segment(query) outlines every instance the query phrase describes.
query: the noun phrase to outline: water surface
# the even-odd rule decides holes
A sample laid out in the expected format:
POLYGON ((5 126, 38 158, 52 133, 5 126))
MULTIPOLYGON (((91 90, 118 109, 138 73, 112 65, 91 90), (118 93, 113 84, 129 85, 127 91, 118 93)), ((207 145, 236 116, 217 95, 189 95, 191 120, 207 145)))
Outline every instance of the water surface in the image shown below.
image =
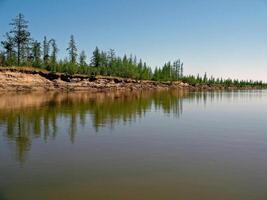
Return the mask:
POLYGON ((164 199, 209 200, 267 200, 267 91, 260 91, 214 92, 184 92, 180 91, 131 93, 48 93, 0 94, 0 200, 56 200, 60 199, 95 200, 160 200, 164 199))

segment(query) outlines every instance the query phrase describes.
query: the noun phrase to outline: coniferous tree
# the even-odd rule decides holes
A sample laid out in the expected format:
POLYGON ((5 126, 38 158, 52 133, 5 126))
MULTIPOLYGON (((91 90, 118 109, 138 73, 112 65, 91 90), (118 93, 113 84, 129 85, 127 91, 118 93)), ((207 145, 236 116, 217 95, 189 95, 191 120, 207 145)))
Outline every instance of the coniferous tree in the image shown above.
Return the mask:
POLYGON ((7 59, 7 64, 11 65, 14 64, 12 61, 14 57, 13 55, 14 53, 14 43, 11 36, 10 36, 7 32, 5 36, 6 40, 5 41, 1 41, 1 45, 2 45, 5 51, 4 54, 6 55, 7 59))
POLYGON ((113 62, 114 62, 115 58, 116 58, 116 54, 114 49, 110 49, 107 54, 108 64, 109 67, 111 67, 113 62))
POLYGON ((94 67, 100 67, 100 63, 101 57, 100 52, 98 48, 97 46, 93 52, 93 55, 91 59, 91 65, 94 67))
POLYGON ((110 49, 107 53, 107 70, 106 74, 110 76, 113 72, 114 74, 114 70, 116 69, 113 69, 115 65, 114 65, 116 58, 116 54, 114 49, 110 49))
POLYGON ((25 20, 24 15, 21 14, 21 13, 15 18, 11 20, 13 21, 9 24, 14 28, 9 32, 12 34, 12 39, 17 49, 17 61, 18 67, 21 63, 21 58, 22 52, 24 47, 27 46, 30 40, 30 33, 28 30, 28 21, 25 20))
POLYGON ((141 59, 140 58, 138 65, 137 66, 137 70, 139 75, 138 76, 138 77, 141 81, 143 78, 143 63, 141 59))
POLYGON ((5 65, 5 53, 1 51, 0 54, 0 67, 5 65))
POLYGON ((49 43, 51 43, 52 49, 51 55, 51 59, 52 65, 55 65, 57 62, 57 54, 59 50, 57 46, 56 41, 55 39, 51 39, 49 43))
POLYGON ((180 71, 180 77, 183 77, 184 75, 184 66, 183 68, 184 64, 182 63, 181 62, 180 71))
POLYGON ((205 72, 203 80, 204 83, 207 83, 207 73, 205 72))
POLYGON ((178 80, 180 76, 180 60, 176 60, 178 61, 174 61, 173 66, 173 75, 174 73, 173 78, 174 80, 178 80))
MULTIPOLYGON (((21 51, 25 54, 22 54, 23 65, 30 66, 32 66, 34 58, 33 55, 32 50, 32 46, 30 44, 30 43, 28 44, 23 47, 23 51, 21 51)), ((29 42, 33 43, 32 41, 29 42)))
POLYGON ((47 66, 49 61, 49 49, 50 51, 49 46, 49 41, 48 41, 46 36, 45 35, 43 42, 43 62, 45 66, 47 66))
POLYGON ((83 67, 87 65, 86 60, 87 58, 84 49, 80 54, 79 59, 79 63, 80 67, 83 67))
POLYGON ((78 53, 77 55, 77 49, 76 44, 74 38, 74 37, 75 36, 71 35, 69 43, 69 48, 68 46, 67 50, 69 53, 70 62, 73 64, 76 64, 77 57, 78 53))
POLYGON ((37 41, 34 41, 32 45, 32 49, 33 61, 33 66, 38 67, 40 67, 41 63, 41 43, 37 41))

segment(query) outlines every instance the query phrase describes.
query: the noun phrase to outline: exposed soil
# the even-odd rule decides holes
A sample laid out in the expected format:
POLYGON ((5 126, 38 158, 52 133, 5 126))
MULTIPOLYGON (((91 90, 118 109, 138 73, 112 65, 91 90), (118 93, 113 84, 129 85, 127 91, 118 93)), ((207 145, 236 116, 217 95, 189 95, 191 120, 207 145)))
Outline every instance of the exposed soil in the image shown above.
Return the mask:
MULTIPOLYGON (((207 90, 226 89, 223 87, 218 86, 216 87, 211 87, 207 85, 201 85, 193 86, 186 83, 180 82, 167 82, 143 81, 131 79, 114 77, 102 77, 104 76, 91 77, 83 75, 68 75, 60 73, 54 73, 43 70, 32 68, 0 68, 0 91, 53 91, 57 90, 62 91, 100 91, 123 90, 127 91, 144 90, 164 90, 174 88, 180 89, 195 90, 207 90)), ((235 89, 233 88, 226 88, 229 89, 235 89)))

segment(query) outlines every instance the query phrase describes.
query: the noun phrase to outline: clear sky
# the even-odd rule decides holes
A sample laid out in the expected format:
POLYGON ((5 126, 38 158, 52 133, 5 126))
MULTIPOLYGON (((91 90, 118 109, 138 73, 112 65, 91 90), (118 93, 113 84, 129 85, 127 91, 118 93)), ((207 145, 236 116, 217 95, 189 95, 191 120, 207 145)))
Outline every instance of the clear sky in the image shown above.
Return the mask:
POLYGON ((10 29, 9 24, 10 20, 20 12, 30 21, 29 28, 34 39, 42 40, 44 35, 56 39, 60 50, 60 58, 65 56, 70 35, 74 34, 79 50, 85 50, 90 56, 92 51, 98 45, 102 50, 115 49, 118 55, 131 53, 143 59, 152 67, 161 66, 164 62, 181 58, 185 65, 185 74, 194 74, 206 72, 210 75, 246 79, 259 79, 267 81, 267 0, 63 0, 0 0, 0 35, 2 40, 2 35, 10 29))

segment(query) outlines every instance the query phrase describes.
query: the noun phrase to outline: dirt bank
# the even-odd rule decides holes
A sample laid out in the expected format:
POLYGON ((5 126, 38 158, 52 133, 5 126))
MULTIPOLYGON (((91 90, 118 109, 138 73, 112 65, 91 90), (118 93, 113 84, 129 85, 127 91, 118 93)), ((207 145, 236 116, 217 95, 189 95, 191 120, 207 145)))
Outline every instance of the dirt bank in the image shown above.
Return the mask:
POLYGON ((67 91, 86 91, 84 90, 96 91, 125 90, 129 91, 136 90, 166 89, 173 88, 191 88, 188 84, 177 82, 169 83, 171 82, 161 83, 150 81, 144 81, 129 79, 113 77, 90 77, 82 75, 73 75, 73 76, 64 74, 47 72, 47 71, 23 68, 0 68, 0 91, 41 91, 39 90, 48 91, 58 90, 67 91))
MULTIPOLYGON (((4 68, 0 67, 0 91, 96 91, 94 92, 101 91, 123 90, 127 91, 144 90, 163 90, 175 88, 177 89, 196 90, 220 90, 225 88, 220 86, 216 86, 201 85, 193 86, 186 83, 178 82, 166 82, 144 81, 137 80, 124 78, 112 77, 102 77, 104 76, 91 77, 83 75, 68 75, 60 73, 53 73, 43 70, 32 68, 4 68)), ((234 88, 226 88, 229 89, 236 89, 234 88)), ((253 89, 251 88, 244 88, 247 89, 253 89)))

